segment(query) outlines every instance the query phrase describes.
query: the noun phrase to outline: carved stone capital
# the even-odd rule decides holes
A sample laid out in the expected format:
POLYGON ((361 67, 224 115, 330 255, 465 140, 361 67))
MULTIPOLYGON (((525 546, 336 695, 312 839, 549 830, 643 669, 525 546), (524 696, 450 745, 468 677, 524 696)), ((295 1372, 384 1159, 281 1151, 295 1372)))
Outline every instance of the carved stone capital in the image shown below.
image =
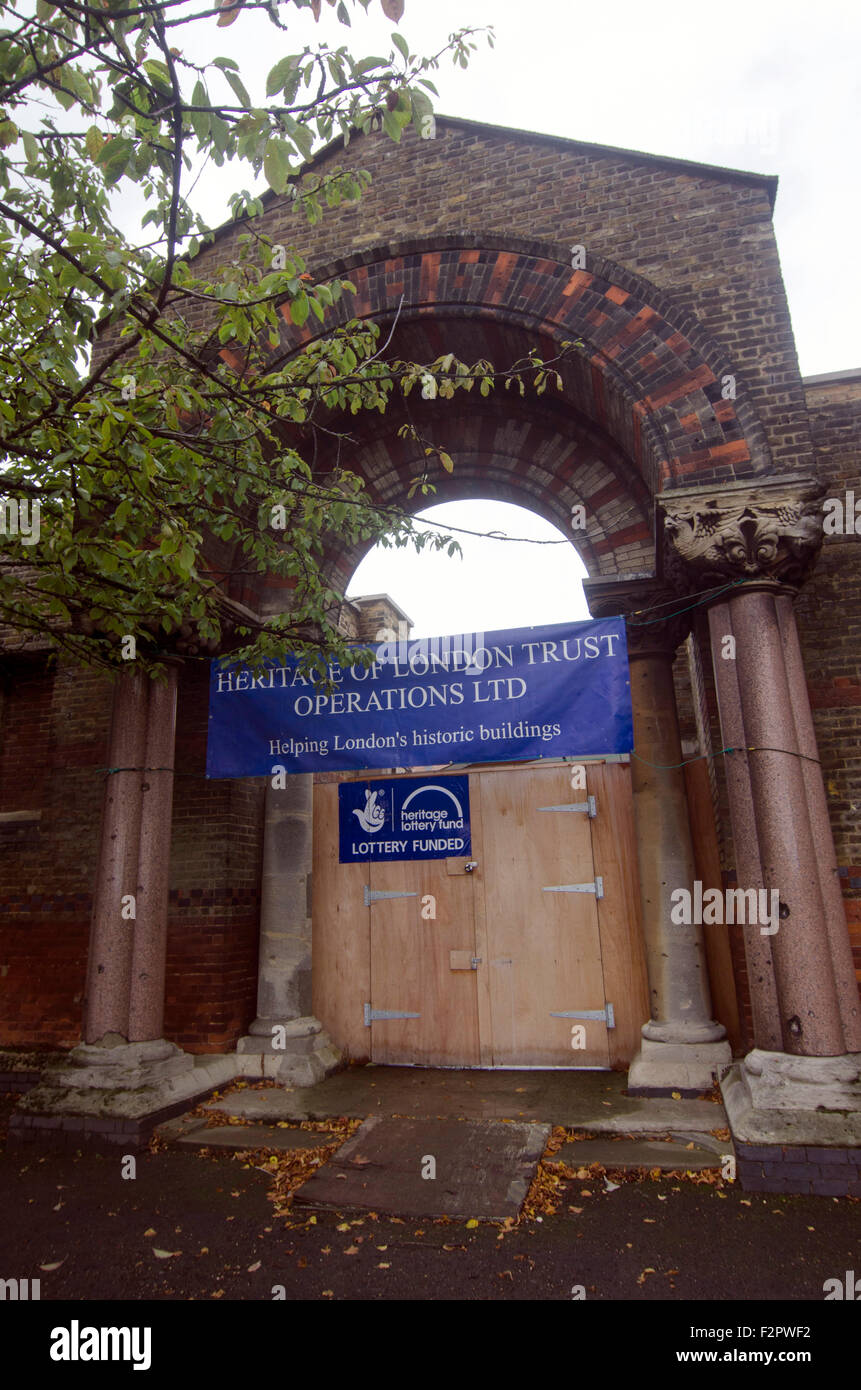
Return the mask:
POLYGON ((791 475, 752 484, 741 483, 665 491, 656 497, 659 537, 658 549, 663 577, 680 590, 699 590, 736 580, 767 581, 799 587, 812 567, 822 542, 822 485, 814 479, 791 475))
POLYGON ((626 621, 626 637, 629 658, 658 655, 672 658, 690 630, 691 612, 677 612, 686 602, 667 583, 649 574, 634 574, 582 581, 592 617, 624 616, 626 621))

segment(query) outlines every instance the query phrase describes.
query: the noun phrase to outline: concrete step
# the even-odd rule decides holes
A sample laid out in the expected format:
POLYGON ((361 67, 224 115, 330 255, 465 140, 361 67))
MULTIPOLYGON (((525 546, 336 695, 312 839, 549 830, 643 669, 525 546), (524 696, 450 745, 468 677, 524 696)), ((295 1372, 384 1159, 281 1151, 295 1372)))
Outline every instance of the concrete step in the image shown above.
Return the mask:
POLYGON ((173 1146, 197 1149, 208 1147, 236 1150, 262 1148, 285 1152, 301 1149, 312 1149, 331 1142, 339 1136, 330 1131, 301 1129, 297 1127, 263 1123, 236 1125, 227 1124, 209 1127, 202 1117, 183 1116, 160 1125, 155 1133, 173 1146))
MULTIPOLYGON (((616 1139, 573 1140, 565 1143, 549 1161, 560 1161, 573 1169, 599 1163, 608 1169, 616 1169, 628 1171, 640 1168, 668 1170, 688 1170, 697 1171, 721 1168, 721 1155, 709 1146, 701 1146, 689 1141, 685 1143, 667 1142, 657 1138, 642 1137, 636 1140, 616 1139)), ((732 1153, 731 1144, 725 1143, 723 1152, 732 1153)))

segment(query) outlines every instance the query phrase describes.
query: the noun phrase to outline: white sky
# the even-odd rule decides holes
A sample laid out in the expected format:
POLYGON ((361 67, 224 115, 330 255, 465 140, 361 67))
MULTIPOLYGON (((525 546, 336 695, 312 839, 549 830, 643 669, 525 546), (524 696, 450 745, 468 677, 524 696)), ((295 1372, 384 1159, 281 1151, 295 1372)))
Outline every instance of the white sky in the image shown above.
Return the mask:
MULTIPOLYGON (((408 0, 400 28, 415 53, 428 54, 441 47, 450 32, 465 25, 494 25, 496 47, 490 51, 483 37, 466 72, 446 62, 435 76, 442 113, 599 143, 780 176, 774 221, 802 371, 806 375, 861 367, 856 332, 861 296, 858 256, 861 192, 858 176, 861 9, 857 0, 649 0, 619 0, 586 8, 571 0, 408 0)), ((485 541, 468 561, 399 552, 369 555, 354 577, 351 594, 389 592, 414 619, 418 636, 560 621, 585 615, 577 575, 585 572, 573 549, 485 541)), ((262 101, 266 71, 284 54, 324 39, 363 56, 388 53, 392 26, 374 0, 368 17, 355 13, 352 30, 341 27, 326 4, 318 26, 307 11, 293 15, 291 38, 283 40, 263 16, 243 15, 228 29, 211 28, 204 53, 199 36, 186 55, 195 61, 220 54, 236 58, 253 99, 262 101)), ((542 520, 503 503, 453 503, 433 511, 460 526, 559 539, 559 533, 542 520)), ((202 176, 194 199, 214 222, 225 220, 228 194, 251 175, 210 168, 202 176)))

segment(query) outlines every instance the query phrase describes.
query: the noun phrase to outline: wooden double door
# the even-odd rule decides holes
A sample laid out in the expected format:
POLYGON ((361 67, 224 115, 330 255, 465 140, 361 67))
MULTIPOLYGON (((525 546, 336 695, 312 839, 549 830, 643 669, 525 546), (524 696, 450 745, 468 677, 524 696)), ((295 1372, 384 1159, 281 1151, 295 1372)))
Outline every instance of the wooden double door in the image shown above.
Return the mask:
POLYGON ((587 788, 572 789, 570 764, 480 769, 469 774, 472 844, 470 857, 386 863, 339 865, 337 784, 315 785, 313 905, 313 1010, 348 1055, 381 1063, 471 1067, 607 1067, 627 1064, 637 1049, 640 1025, 649 1017, 631 821, 629 769, 622 764, 586 764, 587 788))

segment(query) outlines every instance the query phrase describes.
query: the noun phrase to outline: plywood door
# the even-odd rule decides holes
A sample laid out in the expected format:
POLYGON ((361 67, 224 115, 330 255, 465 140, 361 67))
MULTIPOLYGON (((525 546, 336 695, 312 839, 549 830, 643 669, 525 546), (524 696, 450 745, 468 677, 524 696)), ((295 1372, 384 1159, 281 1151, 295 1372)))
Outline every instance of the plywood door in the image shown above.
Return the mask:
POLYGON ((609 1053, 606 1023, 553 1016, 570 1011, 599 1011, 606 1007, 596 898, 593 893, 545 892, 544 888, 595 880, 589 818, 584 813, 541 809, 585 800, 585 792, 570 789, 570 771, 565 766, 478 774, 484 835, 480 874, 484 885, 493 1065, 608 1067, 609 1053), (572 1025, 583 1022, 586 1049, 572 1049, 572 1025))
POLYGON ((475 884, 473 876, 464 872, 464 861, 433 860, 368 865, 371 890, 413 894, 417 896, 374 900, 370 908, 370 999, 373 1010, 418 1014, 417 1018, 374 1020, 371 1024, 371 1057, 377 1063, 477 1066, 480 1060, 476 974, 470 963, 475 954, 475 884))

